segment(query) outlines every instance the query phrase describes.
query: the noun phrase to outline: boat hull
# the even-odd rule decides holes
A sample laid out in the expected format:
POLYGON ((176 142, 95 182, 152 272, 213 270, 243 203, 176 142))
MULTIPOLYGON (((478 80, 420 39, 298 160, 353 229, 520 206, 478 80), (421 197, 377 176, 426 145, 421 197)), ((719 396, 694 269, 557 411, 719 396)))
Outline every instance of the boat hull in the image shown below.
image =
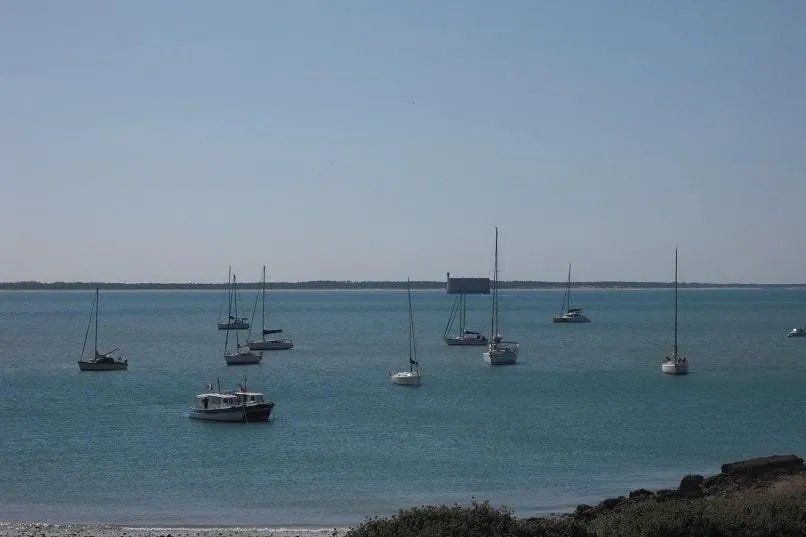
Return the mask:
POLYGON ((787 337, 806 337, 806 329, 800 328, 793 328, 787 335, 787 337))
POLYGON ((250 327, 250 323, 246 320, 239 320, 237 321, 226 322, 222 323, 222 322, 217 323, 218 330, 248 330, 250 327))
POLYGON ((421 374, 418 372, 403 371, 390 375, 390 379, 392 383, 399 385, 408 386, 421 386, 421 374))
POLYGON ((590 323, 591 321, 587 316, 581 315, 563 315, 559 316, 553 316, 553 323, 573 324, 580 323, 590 323))
POLYGON ((128 366, 127 360, 122 361, 118 360, 112 361, 83 361, 79 360, 78 363, 80 371, 116 371, 127 370, 128 366))
POLYGON ((293 342, 288 340, 261 340, 255 341, 248 342, 249 349, 254 351, 273 350, 289 350, 293 348, 293 342))
POLYGON ((684 375, 688 374, 689 370, 688 361, 664 361, 661 366, 663 374, 678 375, 684 375))
POLYGON ((501 365, 513 365, 517 363, 518 350, 519 350, 517 346, 490 346, 487 352, 483 352, 483 358, 485 362, 492 366, 501 365))
POLYGON ((268 421, 275 403, 268 402, 259 404, 243 406, 235 406, 227 408, 207 409, 192 408, 189 412, 188 417, 194 419, 225 422, 253 422, 268 421))
POLYGON ((445 336, 443 339, 446 344, 450 346, 487 346, 489 342, 486 337, 474 338, 466 338, 461 336, 457 336, 451 337, 445 336))
POLYGON ((224 355, 227 365, 251 365, 260 364, 262 360, 262 354, 246 351, 247 352, 242 351, 235 353, 228 353, 224 355))

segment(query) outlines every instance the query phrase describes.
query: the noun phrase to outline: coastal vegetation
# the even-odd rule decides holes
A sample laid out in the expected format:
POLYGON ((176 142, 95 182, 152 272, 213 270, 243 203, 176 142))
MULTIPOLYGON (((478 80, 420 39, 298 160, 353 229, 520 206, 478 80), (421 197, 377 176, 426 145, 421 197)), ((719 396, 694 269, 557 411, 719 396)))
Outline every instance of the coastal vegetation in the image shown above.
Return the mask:
POLYGON ((391 518, 371 518, 347 532, 347 537, 673 537, 790 537, 806 535, 806 469, 800 456, 789 455, 757 458, 723 465, 721 473, 707 478, 699 475, 688 475, 683 477, 678 488, 652 492, 644 489, 633 491, 627 496, 607 499, 595 506, 581 505, 571 514, 531 518, 518 518, 506 507, 495 508, 487 502, 475 502, 470 506, 424 506, 403 510, 391 518))
MULTIPOLYGON (((0 290, 93 290, 97 288, 104 290, 205 290, 224 289, 227 283, 158 283, 154 282, 132 283, 110 282, 58 282, 19 281, 15 282, 0 282, 0 290)), ((383 281, 317 280, 298 282, 273 282, 270 288, 286 290, 406 290, 407 281, 383 281)), ((665 289, 674 287, 674 282, 594 281, 592 282, 571 282, 571 288, 578 289, 665 289)), ((806 284, 709 283, 695 282, 679 282, 679 288, 806 288, 806 284)), ((546 289, 565 289, 567 282, 537 281, 516 280, 499 282, 499 287, 505 289, 537 290, 546 289)), ((447 286, 445 281, 411 281, 411 288, 421 290, 444 290, 447 286)), ((261 282, 239 282, 239 289, 259 289, 261 282)))

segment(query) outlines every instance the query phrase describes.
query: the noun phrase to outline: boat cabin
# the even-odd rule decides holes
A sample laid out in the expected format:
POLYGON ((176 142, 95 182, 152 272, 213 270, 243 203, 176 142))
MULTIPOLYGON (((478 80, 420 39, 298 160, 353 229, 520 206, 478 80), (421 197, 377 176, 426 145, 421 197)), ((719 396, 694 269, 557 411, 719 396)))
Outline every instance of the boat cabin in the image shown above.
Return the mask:
POLYGON ((224 393, 208 393, 197 395, 195 405, 197 409, 218 409, 264 402, 264 397, 262 393, 252 392, 228 392, 224 393))

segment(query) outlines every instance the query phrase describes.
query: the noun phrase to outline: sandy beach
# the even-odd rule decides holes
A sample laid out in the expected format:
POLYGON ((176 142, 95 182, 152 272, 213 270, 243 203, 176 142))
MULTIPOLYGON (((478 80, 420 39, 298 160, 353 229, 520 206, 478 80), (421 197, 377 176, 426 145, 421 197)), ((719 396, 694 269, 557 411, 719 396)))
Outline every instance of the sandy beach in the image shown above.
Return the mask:
POLYGON ((343 537, 349 528, 316 529, 298 528, 224 527, 134 527, 122 525, 53 524, 0 522, 0 537, 248 537, 343 537))

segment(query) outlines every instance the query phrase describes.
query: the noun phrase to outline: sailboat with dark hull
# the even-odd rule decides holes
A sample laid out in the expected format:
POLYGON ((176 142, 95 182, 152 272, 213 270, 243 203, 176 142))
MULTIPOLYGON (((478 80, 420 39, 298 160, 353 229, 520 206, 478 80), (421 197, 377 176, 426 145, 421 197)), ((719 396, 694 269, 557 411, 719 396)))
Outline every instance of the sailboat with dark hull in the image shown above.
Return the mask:
POLYGON ((689 363, 687 357, 680 355, 678 351, 678 252, 676 247, 675 252, 675 266, 674 299, 674 345, 672 355, 665 357, 661 365, 663 374, 684 375, 689 372, 689 363))
POLYGON ((264 264, 261 279, 261 288, 258 295, 262 298, 261 325, 262 334, 261 339, 255 340, 250 339, 251 331, 247 335, 247 344, 250 350, 257 350, 261 351, 266 350, 288 350, 293 348, 293 339, 282 337, 283 329, 266 329, 266 268, 264 264))
POLYGON ((99 289, 96 288, 95 298, 90 317, 82 348, 81 358, 78 362, 80 371, 114 371, 127 370, 128 366, 128 361, 121 354, 114 358, 113 354, 120 349, 117 348, 104 353, 98 352, 98 331, 99 307, 99 289), (84 353, 86 349, 89 332, 94 320, 94 353, 92 358, 84 360, 84 353))
POLYGON ((466 329, 466 293, 458 293, 453 305, 449 319, 443 334, 443 339, 446 344, 452 346, 483 346, 488 344, 488 339, 479 332, 466 329), (454 335, 449 335, 449 333, 458 319, 458 334, 454 335))

